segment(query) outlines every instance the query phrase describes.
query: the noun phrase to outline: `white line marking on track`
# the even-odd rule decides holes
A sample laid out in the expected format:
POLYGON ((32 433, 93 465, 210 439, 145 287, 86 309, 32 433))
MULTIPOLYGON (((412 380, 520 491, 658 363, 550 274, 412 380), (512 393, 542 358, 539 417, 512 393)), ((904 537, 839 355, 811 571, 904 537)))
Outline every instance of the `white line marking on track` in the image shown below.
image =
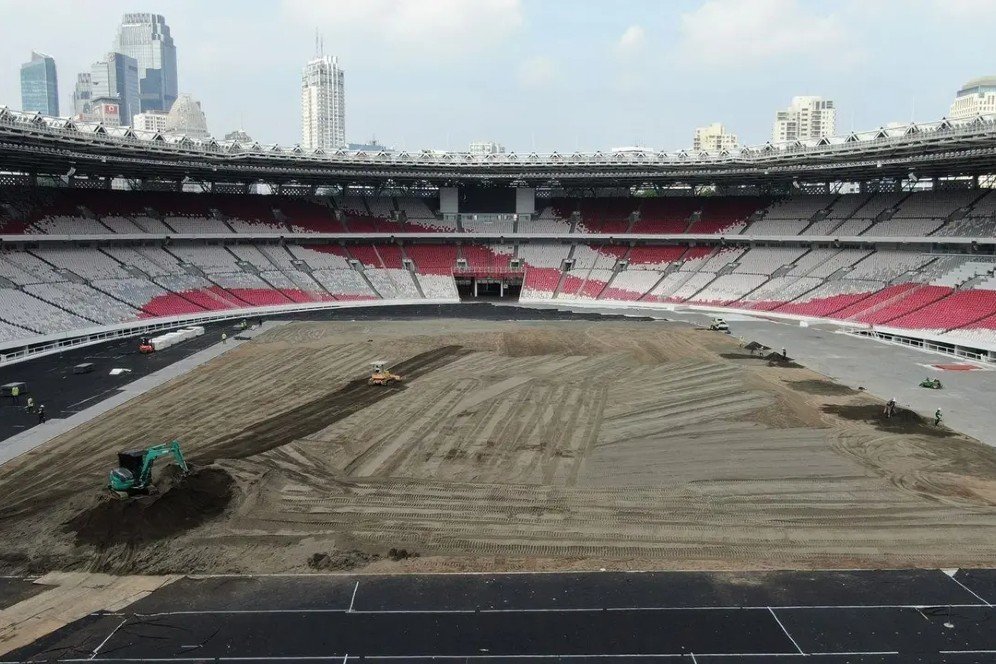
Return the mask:
MULTIPOLYGON (((364 660, 459 660, 464 661, 498 659, 523 659, 528 660, 610 658, 667 658, 682 659, 689 656, 683 653, 618 653, 616 654, 537 654, 445 655, 365 655, 364 660)), ((316 656, 299 655, 295 656, 232 656, 210 657, 211 661, 223 662, 288 661, 340 661, 339 655, 324 655, 316 656)), ((741 658, 804 657, 808 656, 795 652, 766 653, 698 653, 703 657, 734 657, 741 658)), ((97 662, 202 662, 206 659, 201 657, 148 658, 100 658, 97 662)), ((890 655, 899 655, 898 651, 849 651, 845 652, 819 652, 809 654, 815 656, 844 657, 890 655)), ((966 650, 964 651, 939 651, 940 653, 959 654, 986 654, 996 652, 992 650, 966 650)), ((56 661, 86 663, 94 660, 79 658, 67 658, 56 661)), ((0 661, 0 664, 19 664, 12 661, 0 661)))
POLYGON ((987 606, 992 606, 988 601, 983 598, 952 576, 949 576, 949 578, 972 595, 978 599, 982 602, 987 606))
POLYGON ((302 608, 290 609, 223 609, 185 610, 149 613, 97 612, 90 615, 118 616, 131 615, 144 618, 177 615, 280 614, 324 614, 335 613, 378 614, 455 614, 492 613, 496 614, 513 613, 566 613, 611 611, 620 612, 654 611, 659 612, 682 611, 735 611, 750 610, 759 611, 854 610, 909 609, 920 610, 930 608, 972 608, 992 606, 980 598, 981 603, 960 604, 834 605, 733 606, 616 607, 554 608, 449 609, 339 609, 302 608))
POLYGON ((88 659, 92 660, 96 657, 99 652, 103 647, 113 636, 128 620, 128 618, 126 618, 117 625, 93 651, 88 659))
POLYGON ((359 584, 359 581, 357 581, 354 587, 349 607, 347 611, 349 613, 353 612, 353 608, 359 584))
POLYGON ((690 653, 690 654, 693 664, 698 664, 694 653, 690 653))
POLYGON ((775 619, 779 626, 795 647, 798 651, 801 656, 805 654, 798 644, 785 627, 778 617, 775 612, 771 607, 767 607, 771 615, 775 619))
POLYGON ((112 389, 105 390, 95 395, 69 405, 67 408, 72 408, 75 406, 80 405, 98 398, 103 395, 116 390, 119 388, 110 388, 112 389))

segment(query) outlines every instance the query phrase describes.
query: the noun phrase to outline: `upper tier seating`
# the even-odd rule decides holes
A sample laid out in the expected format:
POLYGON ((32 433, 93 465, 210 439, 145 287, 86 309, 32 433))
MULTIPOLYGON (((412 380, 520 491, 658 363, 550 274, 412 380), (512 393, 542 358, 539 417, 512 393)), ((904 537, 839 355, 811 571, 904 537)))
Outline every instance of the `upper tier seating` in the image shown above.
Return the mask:
POLYGON ((336 199, 280 196, 74 190, 54 190, 43 195, 0 194, 0 232, 60 234, 229 234, 268 233, 277 234, 338 233, 477 232, 509 234, 513 231, 566 234, 570 232, 619 235, 627 233, 677 234, 684 233, 774 235, 887 236, 926 235, 949 236, 966 235, 996 237, 996 195, 979 190, 803 195, 780 198, 776 201, 754 196, 698 196, 571 198, 537 199, 537 213, 531 221, 485 221, 486 214, 468 217, 459 229, 456 221, 438 219, 433 198, 348 196, 336 199), (760 210, 759 219, 747 223, 760 210))
POLYGON ((686 252, 686 246, 660 246, 652 247, 636 246, 629 251, 627 258, 631 269, 662 269, 679 260, 686 252))
POLYGON ((962 190, 958 191, 948 191, 914 192, 902 201, 893 217, 899 218, 926 219, 945 219, 957 210, 967 207, 976 199, 980 197, 980 192, 976 190, 962 190))
POLYGON ((492 217, 484 219, 484 215, 464 216, 460 222, 465 232, 476 233, 488 233, 509 234, 514 232, 516 224, 515 220, 511 218, 495 219, 492 217))
POLYGON ((672 198, 649 198, 641 200, 639 209, 640 215, 638 219, 631 228, 631 233, 662 234, 671 234, 684 233, 690 222, 692 214, 700 208, 699 198, 691 197, 676 197, 672 198))
POLYGON ((112 231, 95 219, 78 216, 61 216, 46 217, 36 222, 32 230, 39 233, 58 235, 110 234, 112 231))
POLYGON ((162 221, 177 234, 231 234, 232 230, 223 220, 209 217, 190 217, 168 216, 162 221))

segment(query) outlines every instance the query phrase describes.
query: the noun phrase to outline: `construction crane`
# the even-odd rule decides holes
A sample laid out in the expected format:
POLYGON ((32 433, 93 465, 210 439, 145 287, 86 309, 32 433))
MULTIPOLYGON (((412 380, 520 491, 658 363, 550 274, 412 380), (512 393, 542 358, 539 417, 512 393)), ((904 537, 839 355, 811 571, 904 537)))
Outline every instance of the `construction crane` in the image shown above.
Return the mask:
POLYGON ((189 467, 183 455, 178 440, 144 449, 118 452, 119 467, 110 472, 108 484, 109 489, 120 496, 132 495, 147 492, 151 486, 152 470, 155 459, 166 456, 172 456, 174 461, 180 468, 184 475, 189 472, 189 467))
POLYGON ((371 385, 388 385, 392 383, 399 383, 403 381, 403 377, 393 373, 386 368, 387 362, 380 360, 372 363, 373 370, 368 382, 371 385))

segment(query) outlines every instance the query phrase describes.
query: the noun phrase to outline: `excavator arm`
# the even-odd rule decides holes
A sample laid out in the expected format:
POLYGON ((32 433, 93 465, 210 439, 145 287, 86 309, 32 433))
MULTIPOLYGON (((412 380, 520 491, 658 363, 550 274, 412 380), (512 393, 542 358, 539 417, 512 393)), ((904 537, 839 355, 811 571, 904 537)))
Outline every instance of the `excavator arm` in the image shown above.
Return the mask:
POLYGON ((151 474, 154 461, 159 458, 166 456, 172 456, 175 462, 181 469, 185 473, 189 472, 189 468, 182 453, 178 440, 173 440, 171 443, 152 447, 147 449, 144 457, 140 477, 140 485, 145 487, 151 480, 151 474))

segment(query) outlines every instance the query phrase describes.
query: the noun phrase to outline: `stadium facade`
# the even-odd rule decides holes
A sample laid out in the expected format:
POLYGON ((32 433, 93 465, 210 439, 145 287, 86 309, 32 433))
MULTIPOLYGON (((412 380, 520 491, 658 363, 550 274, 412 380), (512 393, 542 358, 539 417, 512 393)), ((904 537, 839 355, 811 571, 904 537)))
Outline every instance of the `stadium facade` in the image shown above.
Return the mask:
POLYGON ((0 110, 0 351, 9 361, 73 344, 221 318, 380 303, 455 302, 484 294, 552 305, 737 311, 770 318, 826 322, 855 333, 886 337, 968 357, 996 360, 996 161, 996 117, 909 125, 777 146, 771 144, 721 152, 643 152, 546 154, 328 151, 171 136, 0 110))

